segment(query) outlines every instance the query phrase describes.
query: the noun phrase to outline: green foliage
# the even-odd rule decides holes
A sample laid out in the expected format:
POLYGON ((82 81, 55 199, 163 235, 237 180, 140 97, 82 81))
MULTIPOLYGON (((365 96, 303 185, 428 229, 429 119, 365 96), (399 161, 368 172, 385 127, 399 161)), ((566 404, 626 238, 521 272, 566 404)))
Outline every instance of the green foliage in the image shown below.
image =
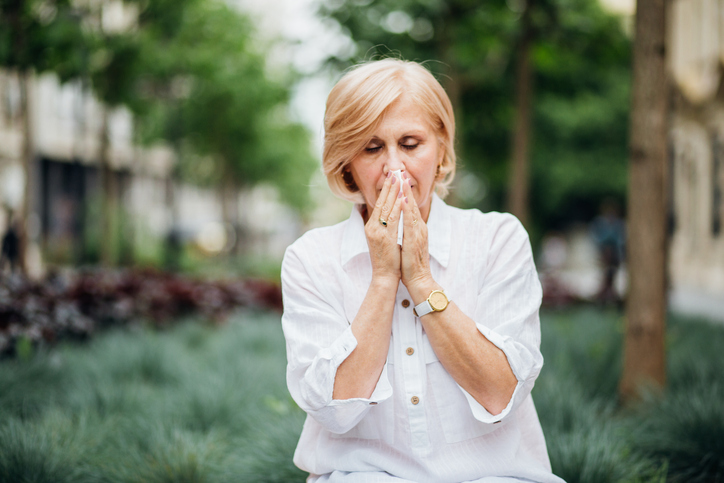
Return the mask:
POLYGON ((88 481, 83 472, 84 449, 82 440, 76 437, 76 433, 84 427, 84 421, 74 421, 59 412, 53 412, 45 415, 42 420, 26 422, 14 418, 4 421, 0 427, 0 482, 69 483, 88 481))
POLYGON ((103 4, 80 4, 63 0, 49 2, 37 0, 1 0, 0 5, 0 66, 13 69, 55 72, 62 81, 81 78, 108 107, 126 106, 135 114, 137 139, 147 142, 165 140, 177 149, 183 162, 179 172, 186 180, 218 186, 226 182, 234 190, 265 182, 278 186, 283 201, 302 212, 309 210, 308 182, 317 165, 311 154, 308 133, 298 124, 291 122, 285 110, 294 77, 291 72, 277 72, 271 77, 266 64, 264 48, 260 48, 250 21, 239 12, 220 0, 126 0, 125 5, 133 4, 139 13, 136 22, 128 28, 102 28, 103 4))
POLYGON ((618 383, 622 369, 623 319, 614 311, 606 312, 605 316, 591 308, 586 310, 561 312, 555 319, 556 323, 550 325, 543 331, 542 349, 547 363, 546 370, 539 379, 539 383, 550 378, 554 381, 570 380, 584 398, 615 402, 618 395, 618 383))
POLYGON ((182 271, 189 275, 209 279, 224 279, 229 277, 266 280, 275 282, 279 284, 281 279, 281 260, 275 257, 269 258, 256 255, 240 256, 235 257, 223 256, 210 257, 193 249, 186 249, 183 254, 181 265, 182 271))
POLYGON ((62 386, 68 382, 64 373, 56 363, 57 359, 49 358, 40 354, 28 361, 22 359, 3 361, 0 373, 0 415, 4 417, 31 418, 35 417, 50 405, 55 403, 60 394, 62 386))
MULTIPOLYGON (((628 103, 630 78, 630 41, 623 33, 619 19, 605 13, 597 0, 547 0, 536 3, 532 18, 534 35, 531 57, 534 71, 531 165, 531 207, 535 230, 558 227, 574 219, 590 219, 597 213, 601 201, 606 198, 624 200, 626 188, 628 103)), ((460 166, 482 179, 486 193, 484 200, 474 193, 451 191, 457 203, 474 205, 486 210, 503 210, 508 181, 508 162, 514 117, 515 47, 520 35, 520 2, 494 1, 490 2, 409 0, 402 2, 387 0, 364 1, 341 0, 321 9, 321 14, 338 22, 355 42, 357 49, 353 56, 330 59, 332 65, 343 67, 350 63, 383 55, 398 55, 411 60, 433 60, 427 64, 447 89, 455 108, 458 121, 458 149, 460 166)))
POLYGON ((37 481, 67 481, 160 482, 303 481, 305 475, 293 466, 292 456, 305 415, 289 398, 285 384, 285 349, 278 316, 244 313, 224 327, 212 328, 196 321, 178 325, 171 332, 159 333, 138 327, 131 331, 113 331, 96 337, 84 347, 65 345, 49 353, 42 352, 29 361, 4 360, 0 372, 0 482, 37 481))
POLYGON ((36 0, 0 0, 0 66, 25 72, 31 69, 41 72, 51 70, 63 81, 79 76, 82 71, 87 49, 87 39, 81 24, 81 12, 67 0, 55 0, 51 2, 36 0))
POLYGON ((165 139, 177 148, 181 162, 178 172, 182 178, 196 183, 238 189, 266 181, 278 187, 283 201, 302 212, 310 207, 307 184, 316 164, 311 154, 308 134, 300 125, 290 122, 285 110, 293 77, 289 72, 273 77, 268 74, 264 54, 255 44, 255 33, 249 20, 224 3, 216 0, 188 0, 183 16, 174 7, 174 29, 172 33, 162 18, 165 11, 162 7, 141 17, 149 22, 160 22, 160 28, 143 38, 142 70, 145 74, 139 85, 144 87, 154 102, 144 102, 139 123, 144 140, 165 139))
POLYGON ((724 476, 724 418, 721 402, 724 398, 721 360, 718 356, 719 347, 724 343, 724 331, 721 326, 675 317, 671 318, 668 333, 668 362, 669 386, 663 395, 652 394, 634 409, 623 411, 617 404, 616 385, 621 373, 622 320, 617 314, 584 309, 546 314, 542 317, 542 350, 546 363, 533 391, 536 407, 543 427, 554 472, 569 482, 608 482, 721 481, 724 476))
POLYGON ((697 321, 695 330, 691 330, 691 326, 687 321, 674 316, 670 321, 667 333, 667 384, 671 392, 695 392, 712 381, 717 381, 724 372, 724 358, 713 356, 724 347, 724 336, 720 326, 710 323, 705 320, 697 321), (711 354, 712 357, 692 357, 692 354, 711 354), (669 350, 670 347, 678 347, 676 351, 669 350))
POLYGON ((630 70, 630 41, 622 33, 619 19, 602 13, 598 2, 576 0, 567 8, 560 8, 556 34, 539 42, 534 53, 537 72, 534 122, 535 138, 532 151, 533 186, 531 202, 534 214, 547 225, 559 227, 569 219, 588 220, 598 213, 601 201, 608 198, 617 199, 623 207, 627 185, 630 70))
POLYGON ((620 374, 620 357, 621 335, 615 313, 601 314, 591 309, 565 312, 543 318, 541 347, 546 363, 533 392, 536 407, 545 434, 553 471, 569 483, 581 483, 637 481, 650 475, 652 465, 634 450, 625 431, 624 422, 616 415, 617 385, 620 374))
POLYGON ((693 322, 674 318, 670 324, 667 340, 668 389, 661 399, 652 394, 636 411, 636 423, 632 428, 637 447, 650 458, 667 463, 669 482, 724 482, 724 389, 724 360, 718 355, 724 343, 724 332, 720 326, 704 321, 693 322))
MULTIPOLYGON (((194 482, 302 482, 306 475, 293 466, 292 457, 305 416, 289 397, 285 385, 285 345, 277 315, 240 313, 230 324, 215 328, 193 320, 162 333, 140 327, 101 334, 83 346, 63 345, 51 351, 39 350, 28 360, 0 361, 0 483, 21 481, 56 482, 194 482)), ((621 346, 620 318, 616 313, 580 309, 542 314, 542 349, 546 362, 533 393, 554 472, 570 483, 722 481, 724 428, 722 401, 724 394, 719 349, 724 342, 723 327, 672 317, 669 329, 669 362, 670 388, 660 397, 652 395, 637 407, 624 411, 618 406, 608 378, 617 379, 621 369, 612 364, 612 346, 621 346)))
POLYGON ((667 462, 669 481, 691 483, 724 482, 724 403, 724 386, 721 381, 701 381, 686 390, 672 391, 661 400, 651 399, 640 411, 637 421, 638 425, 634 430, 637 446, 643 453, 657 461, 667 462))

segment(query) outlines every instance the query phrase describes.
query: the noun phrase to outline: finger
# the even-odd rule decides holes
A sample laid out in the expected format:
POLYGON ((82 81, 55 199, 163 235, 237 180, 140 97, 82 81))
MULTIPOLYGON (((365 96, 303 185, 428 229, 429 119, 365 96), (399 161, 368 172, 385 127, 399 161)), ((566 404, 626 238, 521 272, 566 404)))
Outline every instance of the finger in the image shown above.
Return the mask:
POLYGON ((395 201, 398 196, 399 188, 399 182, 393 174, 390 178, 390 185, 388 191, 385 196, 380 212, 380 216, 385 219, 387 219, 394 205, 395 201))
POLYGON ((416 217, 413 206, 414 198, 409 191, 409 185, 407 188, 408 193, 404 193, 401 202, 402 210, 404 214, 404 222, 405 230, 413 228, 413 221, 416 217))
POLYGON ((418 207, 410 186, 408 178, 403 184, 403 194, 404 196, 403 211, 405 214, 405 222, 404 222, 406 226, 413 226, 414 221, 419 219, 420 215, 418 207))
POLYGON ((370 220, 378 220, 380 216, 382 207, 384 204, 390 191, 391 184, 391 180, 392 176, 388 175, 388 176, 384 183, 381 191, 376 201, 372 212, 370 215, 370 220))
POLYGON ((401 194, 398 194, 391 209, 388 219, 388 226, 394 228, 394 233, 395 239, 397 236, 397 226, 400 216, 401 211, 402 213, 404 202, 404 196, 401 196, 401 194))

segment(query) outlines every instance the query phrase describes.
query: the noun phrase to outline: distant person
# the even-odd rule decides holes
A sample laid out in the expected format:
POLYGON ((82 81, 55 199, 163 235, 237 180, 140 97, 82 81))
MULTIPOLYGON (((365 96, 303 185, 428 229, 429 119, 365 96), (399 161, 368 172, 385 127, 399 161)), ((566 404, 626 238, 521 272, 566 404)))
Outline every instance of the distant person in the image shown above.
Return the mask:
POLYGON ((620 218, 618 204, 610 199, 602 203, 600 215, 592 221, 590 231, 598 251, 600 264, 602 272, 600 287, 597 294, 597 300, 603 304, 613 304, 620 305, 622 301, 615 287, 616 276, 624 258, 625 248, 625 222, 620 218))
POLYGON ((8 227, 2 239, 2 248, 0 256, 0 272, 4 272, 6 264, 9 265, 10 273, 13 274, 19 270, 20 266, 20 239, 18 223, 14 218, 12 214, 10 214, 8 227))
POLYGON ((310 473, 307 482, 562 482, 552 474, 543 434, 530 393, 544 361, 539 350, 541 289, 526 231, 513 215, 456 209, 442 201, 455 172, 455 119, 450 100, 438 81, 419 63, 388 59, 363 64, 347 72, 330 92, 326 105, 323 167, 330 187, 337 196, 356 203, 348 220, 336 225, 309 231, 287 249, 282 266, 283 328, 287 345, 287 382, 292 397, 308 415, 293 459, 297 466, 310 473), (403 227, 398 243, 400 220, 403 227))

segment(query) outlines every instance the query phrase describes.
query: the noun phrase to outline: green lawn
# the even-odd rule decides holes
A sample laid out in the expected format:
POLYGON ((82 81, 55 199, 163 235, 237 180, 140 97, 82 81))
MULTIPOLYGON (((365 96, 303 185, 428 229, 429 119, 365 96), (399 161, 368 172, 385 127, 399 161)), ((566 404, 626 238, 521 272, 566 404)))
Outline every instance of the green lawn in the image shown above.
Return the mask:
MULTIPOLYGON (((278 315, 244 312, 221 327, 190 321, 163 332, 140 329, 104 332, 86 344, 66 344, 21 359, 0 361, 0 482, 270 482, 303 481, 305 476, 290 461, 305 416, 289 398, 284 381, 285 351, 278 315)), ((663 397, 654 398, 629 411, 617 406, 616 387, 620 371, 622 321, 616 313, 579 309, 542 315, 544 367, 533 394, 545 432, 554 471, 569 482, 667 481, 724 482, 724 357, 724 327, 693 321, 671 320, 669 331, 669 388, 663 397)))

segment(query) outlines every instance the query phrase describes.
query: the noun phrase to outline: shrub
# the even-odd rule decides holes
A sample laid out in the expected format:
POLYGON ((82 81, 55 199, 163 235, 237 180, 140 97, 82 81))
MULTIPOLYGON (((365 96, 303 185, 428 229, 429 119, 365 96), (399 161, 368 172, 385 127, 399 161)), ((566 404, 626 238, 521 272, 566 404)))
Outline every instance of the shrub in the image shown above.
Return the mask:
POLYGON ((567 380, 573 382, 586 398, 593 399, 600 398, 612 402, 616 401, 622 361, 622 321, 615 311, 602 312, 589 307, 583 309, 544 313, 541 318, 542 333, 541 350, 545 359, 544 372, 552 372, 551 376, 558 380, 567 380))
POLYGON ((216 322, 226 320, 229 314, 241 307, 282 311, 281 291, 278 284, 258 279, 210 281, 150 270, 87 270, 67 276, 52 275, 45 281, 36 283, 18 277, 0 278, 0 355, 27 355, 32 352, 32 347, 65 339, 86 339, 99 327, 126 325, 143 320, 152 322, 155 326, 167 326, 182 317, 197 314, 216 322))
POLYGON ((724 483, 724 387, 720 381, 709 381, 699 385, 676 391, 671 391, 661 399, 650 398, 639 406, 636 416, 631 422, 637 448, 649 457, 668 464, 668 476, 670 482, 703 483, 724 483))
POLYGON ((0 483, 16 483, 20 482, 39 483, 74 483, 86 481, 83 469, 84 456, 87 449, 78 436, 78 422, 74 423, 68 416, 56 411, 45 415, 42 419, 35 421, 25 421, 12 417, 0 422, 0 483))

